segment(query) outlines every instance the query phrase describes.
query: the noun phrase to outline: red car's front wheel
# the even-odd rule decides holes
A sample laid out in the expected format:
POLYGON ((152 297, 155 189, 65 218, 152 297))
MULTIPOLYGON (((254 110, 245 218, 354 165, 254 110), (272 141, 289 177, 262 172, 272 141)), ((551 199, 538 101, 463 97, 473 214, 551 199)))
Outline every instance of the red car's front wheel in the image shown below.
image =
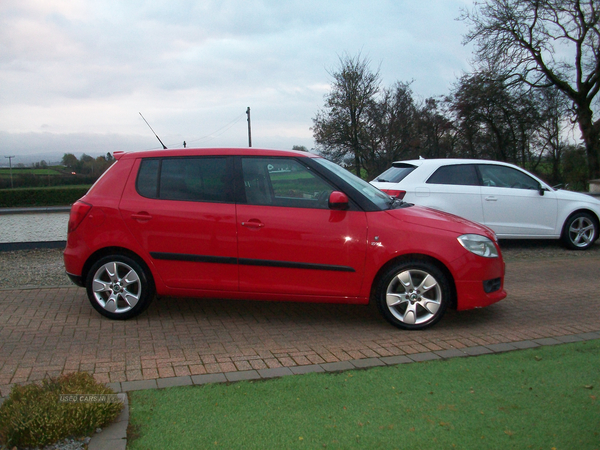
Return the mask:
POLYGON ((413 330, 426 328, 438 322, 444 314, 450 302, 451 292, 450 284, 445 274, 434 265, 426 261, 415 261, 402 262, 390 268, 380 279, 376 292, 376 299, 378 307, 384 317, 392 324, 400 328, 413 330))

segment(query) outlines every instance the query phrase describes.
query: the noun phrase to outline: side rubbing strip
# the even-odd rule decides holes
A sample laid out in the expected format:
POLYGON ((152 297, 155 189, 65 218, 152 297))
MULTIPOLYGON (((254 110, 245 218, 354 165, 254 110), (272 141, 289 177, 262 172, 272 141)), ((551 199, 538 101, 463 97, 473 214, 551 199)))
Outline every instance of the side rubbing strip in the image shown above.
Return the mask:
POLYGON ((229 264, 236 264, 252 266, 272 267, 328 271, 347 272, 356 272, 352 267, 346 266, 331 265, 307 263, 269 260, 248 259, 246 258, 238 259, 234 257, 225 257, 201 255, 157 252, 150 252, 152 258, 159 260, 184 261, 195 262, 229 264))
POLYGON ((210 256, 204 255, 184 254, 172 253, 154 252, 149 253, 154 259, 163 260, 181 261, 200 262, 212 263, 231 264, 237 264, 237 258, 233 257, 228 257, 210 256))
POLYGON ((329 271, 356 272, 352 267, 345 266, 329 265, 307 263, 265 260, 249 259, 242 259, 238 260, 240 265, 260 266, 271 267, 277 267, 286 268, 303 269, 322 270, 329 271))

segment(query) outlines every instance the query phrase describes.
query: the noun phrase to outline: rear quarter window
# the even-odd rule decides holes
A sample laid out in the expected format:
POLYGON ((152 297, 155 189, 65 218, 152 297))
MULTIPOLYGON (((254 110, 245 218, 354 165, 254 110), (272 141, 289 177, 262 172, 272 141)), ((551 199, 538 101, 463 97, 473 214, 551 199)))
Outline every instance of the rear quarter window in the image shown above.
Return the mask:
POLYGON ((425 183, 429 184, 464 185, 477 186, 480 184, 475 165, 471 164, 462 164, 460 165, 451 165, 443 166, 437 169, 425 183))

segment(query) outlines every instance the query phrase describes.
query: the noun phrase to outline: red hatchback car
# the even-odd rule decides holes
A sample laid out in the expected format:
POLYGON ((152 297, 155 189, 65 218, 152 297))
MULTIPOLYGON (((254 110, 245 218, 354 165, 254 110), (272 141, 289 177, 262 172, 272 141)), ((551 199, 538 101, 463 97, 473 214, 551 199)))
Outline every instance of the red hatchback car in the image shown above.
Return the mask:
POLYGON ((127 319, 143 312, 155 295, 365 304, 373 298, 386 320, 403 329, 421 329, 437 323, 449 306, 462 310, 487 306, 504 298, 504 261, 492 230, 456 216, 408 204, 387 195, 337 165, 308 152, 244 149, 195 149, 165 150, 115 154, 116 162, 72 208, 68 228, 68 239, 64 257, 66 271, 76 284, 85 287, 91 304, 99 313, 112 319, 127 319))

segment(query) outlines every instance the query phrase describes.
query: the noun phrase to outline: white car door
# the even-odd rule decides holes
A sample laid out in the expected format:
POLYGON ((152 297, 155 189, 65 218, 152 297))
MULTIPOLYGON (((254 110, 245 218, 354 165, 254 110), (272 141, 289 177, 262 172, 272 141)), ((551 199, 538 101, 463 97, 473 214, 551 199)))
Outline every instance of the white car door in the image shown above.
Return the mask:
POLYGON ((490 227, 501 237, 545 237, 557 234, 556 228, 557 214, 557 204, 556 193, 549 191, 541 191, 539 182, 525 173, 511 167, 489 164, 478 165, 483 184, 481 188, 484 220, 484 224, 490 227))

